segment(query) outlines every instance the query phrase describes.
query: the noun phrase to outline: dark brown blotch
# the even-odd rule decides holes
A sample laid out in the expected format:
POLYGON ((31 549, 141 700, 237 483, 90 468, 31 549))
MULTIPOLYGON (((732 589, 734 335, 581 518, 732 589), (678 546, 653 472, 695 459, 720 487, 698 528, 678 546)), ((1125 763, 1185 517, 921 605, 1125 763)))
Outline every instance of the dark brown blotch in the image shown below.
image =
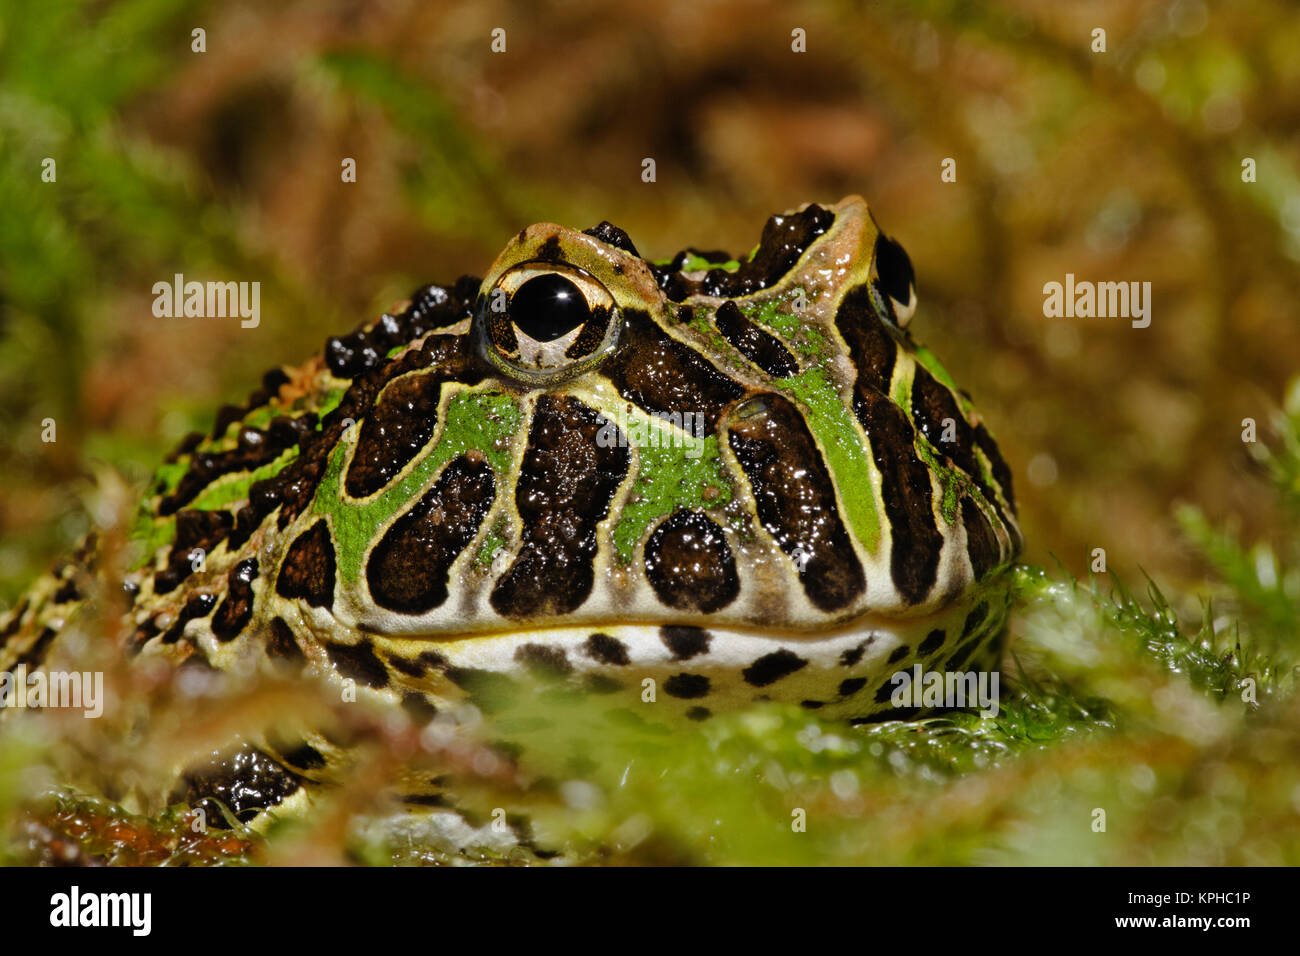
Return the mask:
POLYGON ((252 616, 254 599, 254 594, 252 585, 258 574, 258 562, 256 558, 250 558, 238 563, 227 575, 227 593, 213 617, 212 630, 218 640, 224 642, 234 639, 247 625, 252 616))
POLYGON ((333 543, 325 520, 317 520, 311 528, 299 535, 287 551, 278 575, 276 587, 277 593, 286 598, 304 600, 308 605, 324 608, 332 605, 335 585, 336 563, 333 543))
POLYGON ((389 674, 382 661, 374 651, 373 640, 365 637, 355 645, 346 645, 329 642, 324 645, 331 662, 340 675, 371 687, 380 688, 387 686, 389 682, 389 674))
POLYGON ((881 475, 882 496, 891 532, 891 578, 902 596, 912 604, 922 601, 935 583, 943 539, 937 527, 933 508, 930 470, 915 452, 915 431, 903 411, 882 393, 859 384, 853 406, 869 440, 874 460, 881 475))
POLYGON ((346 474, 345 491, 353 498, 366 497, 380 490, 400 472, 424 447, 432 437, 437 426, 442 377, 434 373, 411 373, 389 383, 362 424, 353 457, 346 474))
POLYGON ((814 605, 825 612, 844 608, 865 591, 865 575, 840 517, 831 476, 801 414, 789 400, 774 394, 767 394, 743 404, 728 421, 729 441, 750 483, 760 521, 782 550, 794 559, 804 591, 814 605))
POLYGON ((192 556, 197 549, 207 555, 229 534, 234 522, 233 516, 227 511, 185 510, 178 513, 176 519, 176 534, 168 556, 167 565, 154 576, 154 591, 158 594, 166 594, 173 590, 194 572, 194 560, 192 556))
POLYGON ((971 497, 964 497, 961 504, 962 519, 967 535, 967 551, 972 567, 975 580, 979 580, 1000 561, 1000 549, 991 524, 983 512, 971 497))
POLYGON ((687 413, 702 417, 705 434, 713 434, 726 407, 742 395, 741 386, 725 375, 691 347, 669 336, 641 310, 626 310, 625 323, 619 348, 603 365, 602 370, 624 398, 652 413, 683 415, 687 413))
POLYGON ((376 603, 385 608, 407 614, 423 614, 441 605, 447 599, 450 566, 474 538, 495 497, 494 472, 484 459, 473 463, 467 456, 460 456, 449 463, 433 487, 388 529, 370 557, 366 572, 370 591, 376 603))
POLYGON ((492 607, 504 617, 519 618, 568 614, 582 605, 591 592, 594 579, 593 563, 597 549, 596 526, 606 516, 613 496, 628 472, 630 455, 626 448, 596 440, 606 420, 591 408, 573 397, 544 395, 538 399, 516 487, 516 508, 522 523, 521 548, 509 570, 497 582, 490 596, 492 607))
POLYGON ((627 647, 623 642, 608 634, 598 632, 590 635, 584 645, 584 652, 592 659, 604 664, 616 666, 626 666, 631 662, 627 647))
POLYGON ((795 375, 799 369, 794 357, 777 338, 762 329, 744 315, 733 301, 727 301, 720 306, 714 316, 714 324, 723 337, 743 355, 769 375, 779 378, 795 375))
POLYGON ((722 528, 699 510, 678 509, 658 526, 647 541, 644 558, 647 577, 662 603, 679 610, 712 613, 728 606, 739 594, 739 580, 733 555, 722 528))

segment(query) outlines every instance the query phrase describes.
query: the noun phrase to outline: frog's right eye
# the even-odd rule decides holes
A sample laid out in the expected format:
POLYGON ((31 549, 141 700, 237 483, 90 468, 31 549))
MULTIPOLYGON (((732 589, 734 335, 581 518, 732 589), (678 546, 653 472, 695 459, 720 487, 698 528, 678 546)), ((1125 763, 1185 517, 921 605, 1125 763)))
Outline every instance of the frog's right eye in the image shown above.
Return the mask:
POLYGON ((915 312, 917 305, 914 270, 907 253, 899 243, 880 232, 875 240, 872 268, 872 287, 880 298, 882 306, 887 303, 886 316, 893 319, 899 327, 905 327, 915 312))
POLYGON ((483 300, 481 317, 491 361, 527 379, 547 379, 580 369, 605 352, 618 333, 618 310, 612 296, 602 284, 587 272, 564 264, 537 261, 520 264, 501 274, 483 300))

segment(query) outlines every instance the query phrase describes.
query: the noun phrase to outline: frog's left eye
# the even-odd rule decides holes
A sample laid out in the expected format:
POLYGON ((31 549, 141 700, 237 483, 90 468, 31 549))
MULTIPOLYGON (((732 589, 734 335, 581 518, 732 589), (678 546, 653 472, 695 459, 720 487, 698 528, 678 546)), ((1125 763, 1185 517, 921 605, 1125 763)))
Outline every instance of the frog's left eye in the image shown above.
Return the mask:
POLYGON ((575 267, 547 262, 526 262, 504 272, 485 297, 482 317, 491 358, 528 378, 543 377, 584 366, 603 352, 616 336, 618 312, 613 297, 603 285, 591 275, 575 267))
POLYGON ((914 271, 907 253, 899 243, 879 232, 874 246, 873 267, 873 286, 881 296, 886 298, 892 309, 892 315, 898 326, 905 327, 917 309, 914 271))

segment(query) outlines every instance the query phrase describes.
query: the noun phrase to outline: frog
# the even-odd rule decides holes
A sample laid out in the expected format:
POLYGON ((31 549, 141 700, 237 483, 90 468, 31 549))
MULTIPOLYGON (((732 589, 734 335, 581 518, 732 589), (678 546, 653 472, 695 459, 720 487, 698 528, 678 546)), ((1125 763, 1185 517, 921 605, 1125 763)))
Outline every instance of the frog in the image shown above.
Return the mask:
MULTIPOLYGON (((351 693, 422 725, 460 707, 500 713, 529 681, 567 688, 690 734, 709 718, 774 701, 854 725, 916 718, 923 709, 897 700, 898 674, 996 668, 1003 653, 1010 603, 1009 572, 1022 546, 1010 469, 971 398, 911 332, 918 301, 914 269, 901 244, 880 229, 865 199, 852 195, 835 204, 806 204, 770 217, 748 256, 690 247, 667 260, 643 258, 627 233, 607 221, 581 231, 545 221, 520 229, 482 276, 422 286, 394 308, 327 343, 301 366, 273 368, 243 404, 222 406, 210 431, 188 435, 155 472, 139 504, 120 585, 119 652, 134 661, 241 675, 259 669, 351 693)), ((307 804, 347 757, 336 739, 304 731, 291 745, 249 740, 202 768, 177 764, 174 798, 193 805, 217 799, 245 823, 307 804)), ((19 601, 0 627, 0 671, 40 669, 93 602, 87 582, 106 572, 94 538, 19 601)), ((428 792, 406 794, 415 808, 444 802, 428 792)))

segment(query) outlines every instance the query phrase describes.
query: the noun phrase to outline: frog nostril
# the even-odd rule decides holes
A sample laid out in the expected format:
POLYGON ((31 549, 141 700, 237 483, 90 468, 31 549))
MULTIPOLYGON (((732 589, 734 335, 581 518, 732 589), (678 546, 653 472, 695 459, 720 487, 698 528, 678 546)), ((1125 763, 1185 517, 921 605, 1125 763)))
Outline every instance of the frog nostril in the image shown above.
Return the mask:
POLYGON ((566 277, 556 274, 547 274, 534 277, 523 283, 513 295, 510 306, 510 315, 516 327, 525 334, 539 342, 548 342, 564 336, 587 321, 591 314, 589 305, 578 286, 566 277))

